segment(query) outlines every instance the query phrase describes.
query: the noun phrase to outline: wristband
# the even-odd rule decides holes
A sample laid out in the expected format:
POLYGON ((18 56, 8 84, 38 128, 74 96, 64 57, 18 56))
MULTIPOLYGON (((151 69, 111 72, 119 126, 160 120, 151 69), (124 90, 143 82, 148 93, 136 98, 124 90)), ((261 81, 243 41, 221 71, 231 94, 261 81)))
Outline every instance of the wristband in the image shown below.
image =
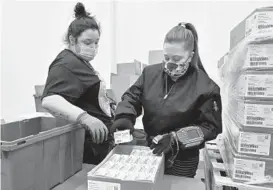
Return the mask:
POLYGON ((77 123, 82 124, 82 119, 85 115, 89 115, 88 114, 86 111, 78 115, 77 119, 76 120, 77 123))
POLYGON ((85 111, 86 112, 81 113, 77 118, 76 123, 80 124, 81 125, 82 125, 85 130, 88 130, 88 127, 87 126, 83 124, 83 118, 89 114, 85 111))
POLYGON ((176 132, 177 137, 182 146, 183 149, 186 149, 194 147, 200 145, 204 140, 204 135, 202 131, 199 126, 191 126, 183 128, 176 132))

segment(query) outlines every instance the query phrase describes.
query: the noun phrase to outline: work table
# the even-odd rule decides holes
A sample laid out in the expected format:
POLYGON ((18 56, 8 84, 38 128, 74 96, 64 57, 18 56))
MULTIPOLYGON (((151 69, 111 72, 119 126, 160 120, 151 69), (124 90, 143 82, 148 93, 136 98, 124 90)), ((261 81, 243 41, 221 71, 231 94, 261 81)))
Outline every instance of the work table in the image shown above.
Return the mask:
MULTIPOLYGON (((198 171, 197 174, 196 178, 193 179, 180 177, 165 175, 161 185, 159 186, 163 187, 159 190, 181 190, 181 187, 183 187, 183 190, 193 190, 191 189, 205 190, 205 184, 201 181, 202 171, 198 171), (171 184, 171 188, 166 186, 167 184, 171 184)), ((64 183, 57 186, 53 189, 51 190, 87 190, 87 173, 94 168, 94 165, 91 165, 83 164, 83 169, 67 180, 64 183)))

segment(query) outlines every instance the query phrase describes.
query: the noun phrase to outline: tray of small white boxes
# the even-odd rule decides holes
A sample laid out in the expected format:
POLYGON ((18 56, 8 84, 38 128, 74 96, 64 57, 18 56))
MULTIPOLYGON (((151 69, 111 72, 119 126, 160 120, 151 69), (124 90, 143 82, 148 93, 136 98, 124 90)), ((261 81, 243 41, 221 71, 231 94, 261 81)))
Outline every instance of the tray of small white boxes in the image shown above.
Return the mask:
POLYGON ((159 181, 163 180, 164 170, 164 156, 155 156, 152 152, 149 147, 140 146, 124 145, 118 145, 111 151, 101 164, 100 164, 88 173, 88 190, 99 190, 103 189, 120 190, 152 190, 157 189, 158 183, 159 181))

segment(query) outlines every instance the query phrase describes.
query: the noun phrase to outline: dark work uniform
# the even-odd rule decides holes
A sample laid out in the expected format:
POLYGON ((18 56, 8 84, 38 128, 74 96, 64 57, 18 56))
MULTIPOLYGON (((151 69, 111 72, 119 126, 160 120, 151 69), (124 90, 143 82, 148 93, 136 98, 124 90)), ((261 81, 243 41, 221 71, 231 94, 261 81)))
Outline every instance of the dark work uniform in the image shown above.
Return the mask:
MULTIPOLYGON (((43 97, 54 95, 59 95, 66 99, 70 103, 86 111, 91 115, 99 119, 109 128, 112 124, 113 115, 106 114, 101 107, 99 103, 99 94, 101 85, 101 81, 93 68, 88 62, 86 62, 69 50, 65 49, 59 54, 50 66, 46 83, 45 88, 43 93, 43 97)), ((101 144, 96 144, 91 141, 91 137, 88 131, 86 131, 85 136, 83 162, 90 164, 97 164, 103 160, 113 146, 113 140, 112 135, 109 134, 108 141, 101 144)))
MULTIPOLYGON (((143 107, 144 112, 143 121, 144 129, 147 134, 148 138, 161 134, 169 133, 191 125, 199 125, 204 134, 205 141, 215 139, 218 134, 222 132, 221 109, 220 89, 208 76, 203 70, 197 70, 191 66, 186 74, 174 82, 170 78, 164 71, 164 63, 161 64, 151 65, 145 68, 144 69, 142 74, 133 86, 131 86, 124 94, 121 101, 118 105, 116 111, 116 119, 125 117, 131 119, 134 123, 136 117, 140 115, 143 107), (168 94, 167 98, 163 98, 168 94)), ((187 150, 180 150, 172 168, 164 171, 168 174, 180 176, 193 177, 195 176, 199 161, 199 149, 203 147, 204 143, 200 146, 187 150)))

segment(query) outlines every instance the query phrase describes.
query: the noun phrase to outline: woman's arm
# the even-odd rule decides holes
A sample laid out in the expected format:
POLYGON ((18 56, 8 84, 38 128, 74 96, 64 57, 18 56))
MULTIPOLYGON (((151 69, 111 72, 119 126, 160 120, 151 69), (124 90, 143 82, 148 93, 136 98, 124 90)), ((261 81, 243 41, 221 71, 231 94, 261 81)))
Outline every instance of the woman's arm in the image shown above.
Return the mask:
POLYGON ((98 119, 90 115, 86 112, 80 108, 75 105, 77 101, 82 95, 85 90, 85 86, 81 80, 68 68, 63 65, 58 65, 51 68, 49 72, 42 99, 42 106, 50 112, 55 116, 63 118, 72 122, 76 122, 83 125, 90 133, 94 142, 99 143, 103 142, 103 140, 107 139, 108 134, 108 130, 106 126, 98 119))
POLYGON ((141 101, 143 92, 144 78, 144 74, 145 68, 142 73, 142 74, 132 86, 123 94, 121 102, 118 103, 115 113, 115 119, 124 118, 130 118, 135 124, 135 120, 142 112, 142 103, 141 101))
POLYGON ((141 76, 138 79, 127 91, 123 94, 121 102, 119 102, 115 111, 115 121, 111 128, 111 132, 113 132, 117 130, 115 129, 122 130, 129 129, 132 133, 134 130, 134 126, 136 119, 142 112, 142 103, 141 101, 143 92, 144 78, 144 69, 141 76))
POLYGON ((182 148, 194 148, 198 147, 202 148, 202 145, 207 141, 209 141, 215 139, 222 131, 222 106, 220 94, 220 89, 216 84, 215 87, 212 92, 211 92, 203 103, 203 104, 198 107, 199 116, 194 123, 190 126, 183 128, 179 129, 176 133, 179 141, 180 141, 182 148), (189 144, 189 140, 192 140, 195 139, 195 143, 189 144), (188 139, 182 137, 187 136, 188 136, 188 139))
POLYGON ((42 104, 43 108, 47 110, 53 115, 56 117, 59 117, 74 123, 76 123, 79 116, 85 112, 85 111, 78 107, 73 105, 61 96, 59 95, 51 95, 44 98, 43 97, 42 104))
POLYGON ((198 119, 196 120, 196 124, 199 125, 204 135, 204 141, 208 141, 212 140, 216 138, 218 134, 222 133, 222 105, 220 93, 220 88, 216 85, 214 89, 212 92, 204 103, 204 104, 199 107, 200 114, 198 119))

